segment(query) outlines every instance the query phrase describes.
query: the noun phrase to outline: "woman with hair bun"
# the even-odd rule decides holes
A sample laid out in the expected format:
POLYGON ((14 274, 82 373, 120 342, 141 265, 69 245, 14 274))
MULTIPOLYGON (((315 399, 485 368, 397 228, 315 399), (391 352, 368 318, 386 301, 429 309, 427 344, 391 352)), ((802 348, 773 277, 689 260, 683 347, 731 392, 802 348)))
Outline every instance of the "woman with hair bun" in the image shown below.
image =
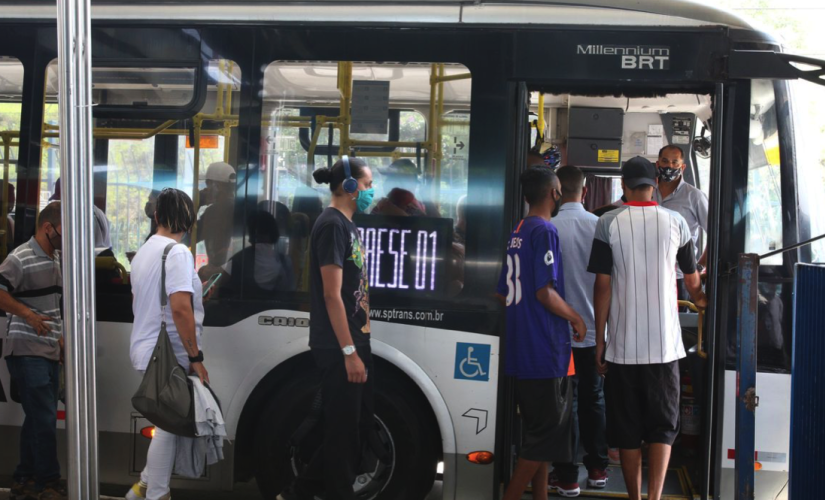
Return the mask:
POLYGON ((367 273, 358 230, 352 219, 355 213, 364 213, 372 203, 374 194, 372 172, 361 159, 343 157, 330 168, 321 168, 312 173, 316 182, 330 185, 331 203, 318 218, 311 233, 310 254, 310 285, 311 299, 310 348, 322 376, 321 390, 323 409, 323 442, 304 473, 296 479, 295 484, 278 498, 306 499, 325 491, 326 497, 347 500, 355 498, 352 487, 356 477, 361 438, 373 423, 373 398, 374 378, 370 345, 369 296, 367 273))

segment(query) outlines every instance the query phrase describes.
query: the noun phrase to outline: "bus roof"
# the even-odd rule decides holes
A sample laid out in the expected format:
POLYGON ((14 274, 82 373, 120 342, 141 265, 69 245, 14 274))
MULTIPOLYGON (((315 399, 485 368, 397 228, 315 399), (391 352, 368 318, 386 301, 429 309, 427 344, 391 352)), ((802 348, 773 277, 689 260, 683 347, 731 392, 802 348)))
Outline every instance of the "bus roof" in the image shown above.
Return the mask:
MULTIPOLYGON (((477 0, 469 4, 464 0, 325 0, 321 1, 273 0, 197 0, 193 1, 133 0, 93 0, 92 16, 96 19, 145 20, 246 21, 291 21, 437 23, 484 24, 547 24, 657 26, 703 26, 712 25, 754 30, 748 22, 728 11, 687 0, 497 0, 491 1, 477 0)), ((0 18, 54 18, 56 14, 53 0, 0 0, 4 7, 0 13, 0 18)))

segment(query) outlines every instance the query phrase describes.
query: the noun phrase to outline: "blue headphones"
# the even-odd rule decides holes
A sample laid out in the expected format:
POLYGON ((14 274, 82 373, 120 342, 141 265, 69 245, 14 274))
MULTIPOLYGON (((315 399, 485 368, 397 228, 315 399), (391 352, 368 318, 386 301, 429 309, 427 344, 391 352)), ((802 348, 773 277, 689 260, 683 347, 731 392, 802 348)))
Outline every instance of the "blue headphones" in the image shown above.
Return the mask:
POLYGON ((344 154, 341 159, 342 160, 345 176, 345 178, 342 184, 343 188, 346 193, 350 194, 354 193, 358 191, 358 183, 356 179, 352 177, 348 156, 344 154))

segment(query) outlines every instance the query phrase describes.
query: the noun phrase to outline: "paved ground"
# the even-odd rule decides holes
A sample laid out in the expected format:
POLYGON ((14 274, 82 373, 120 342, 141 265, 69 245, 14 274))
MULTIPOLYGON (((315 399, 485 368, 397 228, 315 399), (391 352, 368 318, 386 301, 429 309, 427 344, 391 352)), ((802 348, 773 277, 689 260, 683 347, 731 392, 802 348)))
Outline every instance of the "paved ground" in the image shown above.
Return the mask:
MULTIPOLYGON (((218 492, 211 491, 187 492, 175 490, 173 496, 174 500, 261 500, 261 499, 254 481, 249 483, 236 485, 236 490, 231 492, 218 491, 218 492)), ((119 486, 112 487, 104 485, 101 489, 101 494, 118 495, 124 495, 124 488, 119 486)), ((440 499, 440 494, 441 486, 439 481, 436 485, 428 500, 433 500, 440 499)), ((0 500, 9 500, 9 490, 6 488, 0 488, 0 500)), ((122 500, 122 497, 114 496, 101 496, 101 500, 122 500)))

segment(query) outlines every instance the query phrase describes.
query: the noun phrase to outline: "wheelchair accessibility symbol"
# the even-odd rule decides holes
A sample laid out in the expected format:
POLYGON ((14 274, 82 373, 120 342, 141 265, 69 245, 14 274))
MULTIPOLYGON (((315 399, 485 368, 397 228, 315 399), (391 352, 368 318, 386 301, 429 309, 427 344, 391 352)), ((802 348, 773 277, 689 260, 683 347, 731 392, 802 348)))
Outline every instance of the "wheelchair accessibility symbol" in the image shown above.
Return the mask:
POLYGON ((454 378, 457 379, 481 381, 489 381, 489 376, 491 345, 485 344, 457 343, 454 378))

